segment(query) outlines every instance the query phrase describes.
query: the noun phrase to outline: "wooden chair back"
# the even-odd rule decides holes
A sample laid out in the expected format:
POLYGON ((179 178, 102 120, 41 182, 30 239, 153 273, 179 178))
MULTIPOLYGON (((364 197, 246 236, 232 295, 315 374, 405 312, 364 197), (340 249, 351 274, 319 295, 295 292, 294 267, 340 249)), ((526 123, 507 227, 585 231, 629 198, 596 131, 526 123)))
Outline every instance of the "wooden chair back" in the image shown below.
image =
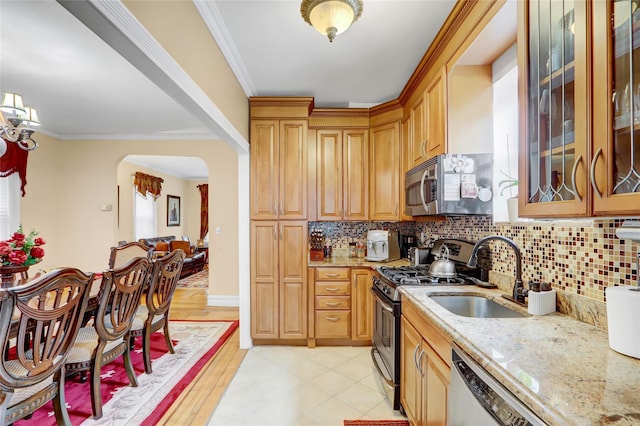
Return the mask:
POLYGON ((123 338, 129 331, 139 305, 142 293, 146 288, 150 266, 150 261, 143 257, 135 257, 123 266, 113 269, 106 270, 103 275, 97 311, 94 317, 96 331, 102 341, 113 341, 123 338))
MULTIPOLYGON (((70 348, 76 338, 86 306, 93 275, 88 275, 75 268, 64 268, 51 271, 22 286, 0 289, 0 355, 0 388, 6 396, 0 407, 0 423, 9 424, 28 415, 51 399, 60 398, 64 401, 63 392, 64 379, 59 377, 63 368, 70 348), (42 388, 33 396, 23 401, 12 401, 11 398, 15 390, 36 385, 42 388), (57 375, 48 386, 39 385, 53 375, 57 375), (13 346, 10 334, 17 336, 13 346), (10 332, 13 327, 15 333, 10 332)), ((55 408, 57 420, 68 418, 65 407, 55 408)))
POLYGON ((169 309, 170 303, 178 283, 186 255, 183 250, 178 249, 173 251, 168 255, 154 261, 153 270, 147 295, 146 304, 149 316, 156 316, 165 314, 169 309))
POLYGON ((109 263, 109 269, 117 268, 122 266, 135 257, 144 257, 150 260, 153 249, 140 242, 132 242, 116 247, 111 247, 109 263))

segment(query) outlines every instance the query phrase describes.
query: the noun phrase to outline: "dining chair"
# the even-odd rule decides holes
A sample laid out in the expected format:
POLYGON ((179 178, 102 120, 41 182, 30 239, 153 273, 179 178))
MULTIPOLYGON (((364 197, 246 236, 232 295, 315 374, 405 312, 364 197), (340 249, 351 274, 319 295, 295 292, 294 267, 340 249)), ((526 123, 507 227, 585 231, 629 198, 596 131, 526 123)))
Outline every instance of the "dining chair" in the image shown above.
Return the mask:
POLYGON ((142 336, 142 343, 145 372, 150 375, 152 371, 150 348, 150 342, 151 334, 163 328, 166 345, 170 353, 175 353, 169 331, 169 311, 174 292, 178 283, 185 257, 185 251, 178 249, 163 257, 153 261, 153 267, 146 299, 146 305, 141 305, 133 321, 130 334, 131 344, 136 336, 142 336))
POLYGON ((141 296, 148 278, 151 263, 146 257, 136 257, 124 265, 104 271, 98 298, 98 307, 93 319, 93 324, 81 328, 77 338, 70 351, 66 364, 67 373, 84 373, 89 372, 90 378, 91 402, 94 419, 102 418, 102 400, 100 390, 101 381, 100 374, 101 367, 109 363, 122 355, 129 380, 132 386, 137 386, 137 381, 130 357, 129 343, 129 334, 132 322, 138 308, 141 296))
POLYGON ((112 269, 123 265, 135 257, 146 257, 147 259, 151 259, 153 249, 140 242, 131 242, 126 244, 110 248, 110 255, 108 267, 112 269))
POLYGON ((65 364, 71 347, 76 338, 85 309, 93 276, 74 268, 61 268, 49 272, 24 285, 0 290, 0 335, 1 353, 7 355, 0 357, 0 388, 2 395, 0 406, 0 424, 10 424, 31 414, 52 399, 57 424, 71 425, 66 406, 64 391, 65 375, 65 364))

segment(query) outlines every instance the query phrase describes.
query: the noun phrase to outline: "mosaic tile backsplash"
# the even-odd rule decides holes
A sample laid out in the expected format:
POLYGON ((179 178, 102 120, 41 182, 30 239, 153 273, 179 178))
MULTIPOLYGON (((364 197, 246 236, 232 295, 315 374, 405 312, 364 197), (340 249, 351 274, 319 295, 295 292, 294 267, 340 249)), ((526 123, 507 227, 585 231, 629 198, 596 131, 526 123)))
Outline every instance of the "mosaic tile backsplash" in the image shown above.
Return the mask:
MULTIPOLYGON (((349 241, 364 241, 368 229, 398 229, 400 233, 417 235, 424 233, 429 240, 441 238, 458 238, 476 241, 488 235, 502 235, 513 239, 520 248, 522 256, 522 276, 526 286, 533 280, 550 283, 558 294, 558 309, 562 312, 606 329, 605 288, 611 286, 636 285, 638 277, 637 255, 639 242, 618 239, 614 231, 622 224, 623 219, 600 219, 537 221, 493 224, 490 217, 447 217, 444 221, 426 222, 309 222, 309 230, 321 229, 334 248, 347 248, 349 241)), ((493 241, 489 243, 493 265, 491 273, 492 279, 505 291, 510 291, 513 284, 515 258, 510 247, 503 243, 493 241)))

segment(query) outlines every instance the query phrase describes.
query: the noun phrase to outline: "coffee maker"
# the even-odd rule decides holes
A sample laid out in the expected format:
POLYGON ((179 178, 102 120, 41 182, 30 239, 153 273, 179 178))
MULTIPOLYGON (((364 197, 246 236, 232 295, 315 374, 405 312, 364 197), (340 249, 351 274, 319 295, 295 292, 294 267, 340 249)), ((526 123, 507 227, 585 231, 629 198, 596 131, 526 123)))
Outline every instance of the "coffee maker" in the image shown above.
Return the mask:
POLYGON ((367 234, 367 254, 365 259, 369 261, 380 262, 385 262, 400 259, 400 251, 398 230, 370 230, 367 234))
POLYGON ((414 235, 400 234, 400 258, 408 258, 409 256, 410 249, 414 247, 418 247, 417 237, 414 235))

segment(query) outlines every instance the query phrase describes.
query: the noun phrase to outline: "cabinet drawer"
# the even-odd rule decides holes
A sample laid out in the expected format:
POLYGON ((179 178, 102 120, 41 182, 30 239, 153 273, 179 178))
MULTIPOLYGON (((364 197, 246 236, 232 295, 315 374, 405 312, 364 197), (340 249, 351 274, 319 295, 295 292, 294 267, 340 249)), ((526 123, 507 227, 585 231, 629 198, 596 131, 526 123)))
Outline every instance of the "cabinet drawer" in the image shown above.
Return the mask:
POLYGON ((349 268, 316 268, 315 276, 316 280, 333 280, 340 281, 349 280, 350 270, 349 268))
POLYGON ((350 334, 351 315, 350 311, 316 311, 316 338, 350 338, 351 332, 350 334))
POLYGON ((350 295, 350 282, 315 282, 315 295, 350 295))
POLYGON ((317 296, 315 305, 316 309, 350 309, 351 305, 351 296, 317 296))

